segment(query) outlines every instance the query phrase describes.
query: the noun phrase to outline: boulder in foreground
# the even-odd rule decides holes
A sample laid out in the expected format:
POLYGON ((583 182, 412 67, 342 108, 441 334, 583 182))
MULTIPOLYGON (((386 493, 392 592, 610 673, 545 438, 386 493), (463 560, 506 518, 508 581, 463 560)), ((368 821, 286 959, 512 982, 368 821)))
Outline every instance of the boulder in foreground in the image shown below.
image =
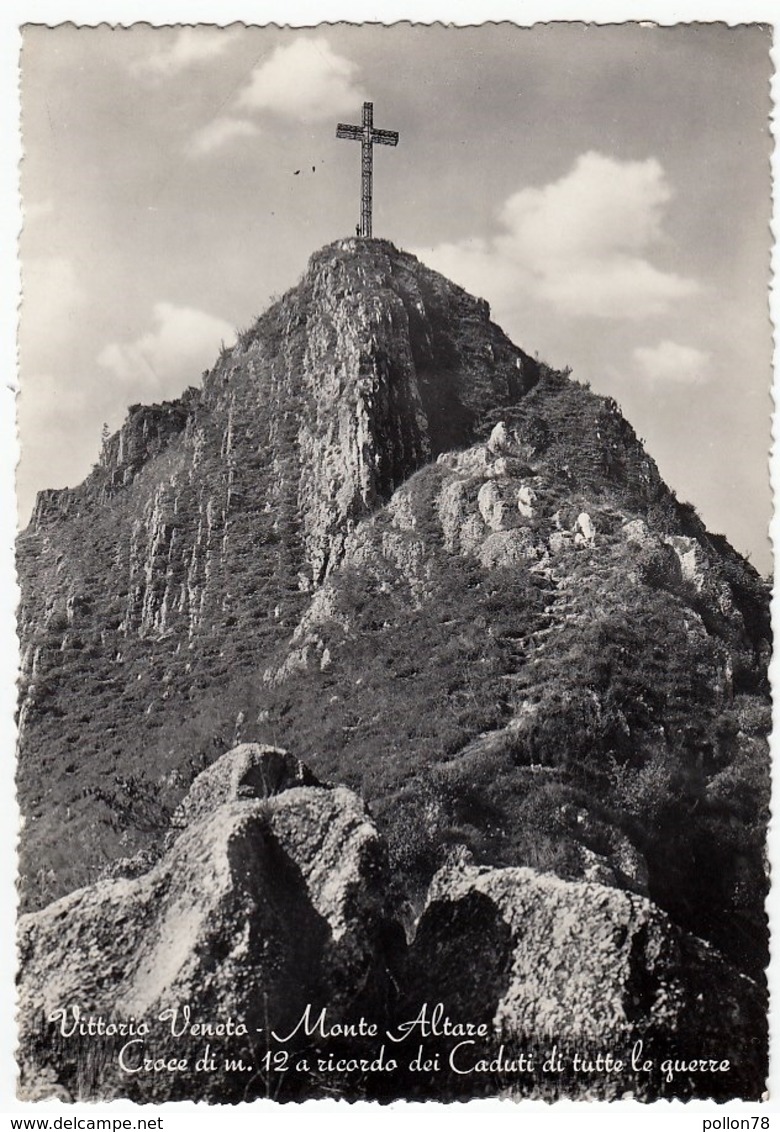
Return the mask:
POLYGON ((442 1002, 447 1015, 487 1022, 497 1043, 537 1055, 537 1067, 555 1044, 559 1053, 592 1056, 610 1051, 630 1065, 631 1051, 641 1042, 641 1061, 653 1059, 653 1071, 615 1075, 580 1073, 559 1081, 561 1095, 704 1097, 759 1099, 765 1087, 767 1067, 763 1058, 766 1006, 757 985, 734 969, 712 946, 678 929, 664 912, 643 896, 594 883, 567 881, 526 868, 491 868, 458 861, 435 876, 409 955, 405 989, 411 1010, 418 1001, 442 1002), (662 1065, 669 1058, 687 1063, 667 1081, 662 1065), (728 1060, 729 1070, 711 1068, 728 1060))
POLYGON ((236 1101, 265 1092, 261 1068, 270 1028, 292 1029, 309 1003, 326 1007, 332 1021, 366 1011, 383 1013, 389 978, 386 963, 390 927, 384 919, 385 848, 360 799, 347 789, 320 786, 298 761, 272 748, 248 745, 226 754, 196 780, 180 812, 178 836, 160 861, 144 876, 103 881, 74 893, 20 920, 20 1044, 21 1092, 28 1097, 66 1095, 72 1099, 123 1097, 157 1101, 180 1098, 236 1101), (131 1074, 118 1067, 118 1052, 134 1032, 100 1042, 93 1036, 66 1036, 45 1028, 45 1021, 61 1010, 66 1029, 74 1023, 74 1005, 84 1019, 152 1021, 152 1034, 126 1051, 122 1062, 134 1068, 143 1057, 188 1059, 187 1070, 131 1074), (177 1028, 183 1024, 186 1005, 193 1023, 242 1022, 248 1032, 221 1043, 218 1034, 210 1048, 253 1067, 242 1073, 194 1072, 207 1040, 170 1036, 171 1025, 158 1023, 159 1014, 178 1006, 177 1028))

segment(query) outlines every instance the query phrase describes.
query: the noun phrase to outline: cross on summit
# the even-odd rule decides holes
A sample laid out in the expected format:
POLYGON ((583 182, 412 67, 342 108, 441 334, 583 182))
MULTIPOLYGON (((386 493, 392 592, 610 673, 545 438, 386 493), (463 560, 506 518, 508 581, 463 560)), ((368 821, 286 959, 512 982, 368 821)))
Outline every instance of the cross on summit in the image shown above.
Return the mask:
POLYGON ((373 169, 373 145, 378 144, 394 146, 398 144, 399 136, 398 132, 376 129, 373 125, 373 103, 367 102, 363 103, 362 125, 337 124, 336 138, 361 141, 362 148, 361 173, 361 213, 358 235, 367 238, 372 237, 372 191, 373 169))

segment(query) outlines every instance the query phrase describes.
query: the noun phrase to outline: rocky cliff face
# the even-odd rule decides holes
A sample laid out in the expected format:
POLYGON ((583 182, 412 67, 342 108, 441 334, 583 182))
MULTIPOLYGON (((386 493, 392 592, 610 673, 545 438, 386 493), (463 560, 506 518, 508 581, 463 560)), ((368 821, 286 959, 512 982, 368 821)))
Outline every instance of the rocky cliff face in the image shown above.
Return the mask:
MULTIPOLYGON (((651 901, 678 930, 709 940, 738 971, 761 982, 767 955, 764 844, 769 799, 768 593, 756 571, 670 491, 616 404, 526 356, 490 321, 488 307, 386 242, 345 240, 317 252, 298 285, 265 313, 178 402, 133 409, 84 485, 43 495, 19 546, 21 644, 19 795, 23 810, 22 887, 26 909, 36 908, 111 871, 143 901, 153 869, 188 786, 224 751, 245 740, 294 749, 317 776, 356 790, 367 800, 388 847, 392 906, 411 939, 432 878, 455 848, 470 852, 479 868, 532 869, 651 901)), ((205 791, 229 789, 218 775, 205 791)))
MULTIPOLYGON (((192 389, 178 403, 133 408, 120 432, 106 442, 99 464, 80 488, 42 493, 17 554, 23 593, 19 619, 22 653, 20 793, 35 827, 37 868, 46 893, 60 891, 49 870, 50 812, 75 816, 81 791, 96 785, 79 773, 86 761, 99 767, 103 793, 125 792, 127 748, 136 742, 140 718, 146 744, 172 714, 195 712, 202 692, 250 673, 294 627, 310 593, 340 560, 345 539, 361 518, 382 504, 411 473, 449 447, 470 442, 486 409, 515 401, 537 378, 537 366, 490 323, 487 306, 380 240, 361 247, 347 239, 316 254, 301 282, 221 355, 199 393, 192 389)), ((178 758, 161 752, 167 772, 178 772, 178 758)), ((215 734, 215 749, 233 736, 215 734)), ((84 816, 74 839, 86 834, 84 816)))

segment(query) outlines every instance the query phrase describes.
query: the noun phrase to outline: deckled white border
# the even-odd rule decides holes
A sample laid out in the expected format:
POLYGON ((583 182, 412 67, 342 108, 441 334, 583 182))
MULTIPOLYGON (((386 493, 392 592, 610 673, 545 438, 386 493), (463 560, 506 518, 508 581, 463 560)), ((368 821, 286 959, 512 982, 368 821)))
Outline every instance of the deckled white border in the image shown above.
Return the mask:
MULTIPOLYGON (((21 147, 18 131, 18 62, 22 23, 129 24, 143 20, 154 25, 181 23, 276 23, 297 27, 336 21, 389 23, 399 20, 464 25, 506 20, 523 26, 560 19, 604 23, 638 20, 667 25, 685 22, 763 23, 775 27, 774 67, 780 69, 780 2, 776 0, 644 0, 410 0, 73 0, 5 0, 0 10, 0 249, 0 351, 0 644, 0 1030, 0 1128, 10 1128, 10 1115, 46 1118, 163 1116, 165 1132, 200 1132, 218 1123, 243 1130, 315 1123, 319 1129, 354 1124, 430 1126, 431 1122, 446 1121, 448 1128, 465 1128, 486 1117, 522 1124, 523 1131, 566 1129, 640 1128, 656 1129, 662 1120, 665 1132, 703 1128, 703 1118, 769 1117, 774 1132, 780 1132, 780 959, 772 967, 770 1099, 763 1105, 734 1102, 719 1106, 706 1102, 639 1104, 627 1101, 604 1104, 562 1101, 551 1106, 540 1102, 475 1101, 457 1105, 367 1105, 327 1101, 277 1107, 265 1102, 219 1110, 190 1102, 140 1108, 124 1101, 95 1106, 42 1103, 26 1106, 15 1099, 14 1002, 15 841, 18 821, 13 778, 15 679, 18 655, 13 621, 17 593, 12 569, 16 514, 12 475, 17 455, 14 400, 17 387, 15 327, 20 285, 15 243, 22 222, 17 181, 21 147)), ((770 860, 775 862, 775 879, 769 907, 773 937, 780 939, 780 833, 773 822, 769 839, 770 860)), ((775 655, 770 669, 774 687, 780 688, 780 662, 775 655)), ((776 494, 780 486, 780 460, 774 459, 772 483, 776 494)), ((780 546, 780 518, 776 513, 772 526, 773 543, 780 546)), ((772 317, 777 327, 780 304, 773 292, 772 317)), ((773 604, 775 632, 780 635, 777 600, 773 604)), ((778 103, 780 79, 773 79, 773 102, 778 103)), ((780 258, 775 247, 772 263, 777 276, 780 258)), ((772 173, 777 178, 780 160, 775 152, 772 173)), ((773 762, 780 744, 773 739, 773 762)), ((776 147, 778 125, 773 114, 776 147)), ((776 346, 775 373, 780 355, 776 346)))
POLYGON ((642 20, 666 25, 692 21, 723 21, 729 24, 752 22, 774 23, 780 14, 773 0, 580 0, 182 0, 180 0, 9 0, 3 10, 3 21, 10 13, 9 25, 22 21, 52 23, 73 20, 76 24, 149 22, 154 25, 205 22, 223 26, 235 20, 260 25, 274 22, 301 27, 327 21, 343 21, 387 23, 402 20, 424 23, 479 24, 494 20, 509 20, 523 27, 538 21, 569 20, 602 23, 642 20))

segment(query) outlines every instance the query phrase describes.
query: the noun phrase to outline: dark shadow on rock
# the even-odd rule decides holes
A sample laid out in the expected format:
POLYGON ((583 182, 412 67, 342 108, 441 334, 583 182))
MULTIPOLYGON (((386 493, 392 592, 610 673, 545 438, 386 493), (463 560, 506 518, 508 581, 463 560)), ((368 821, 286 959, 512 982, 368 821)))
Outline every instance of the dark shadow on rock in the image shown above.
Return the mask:
POLYGON ((493 899, 474 890, 457 901, 436 901, 426 909, 411 947, 407 966, 406 1005, 443 1002, 450 1015, 473 1021, 492 1021, 501 998, 508 986, 513 950, 512 933, 493 899))

